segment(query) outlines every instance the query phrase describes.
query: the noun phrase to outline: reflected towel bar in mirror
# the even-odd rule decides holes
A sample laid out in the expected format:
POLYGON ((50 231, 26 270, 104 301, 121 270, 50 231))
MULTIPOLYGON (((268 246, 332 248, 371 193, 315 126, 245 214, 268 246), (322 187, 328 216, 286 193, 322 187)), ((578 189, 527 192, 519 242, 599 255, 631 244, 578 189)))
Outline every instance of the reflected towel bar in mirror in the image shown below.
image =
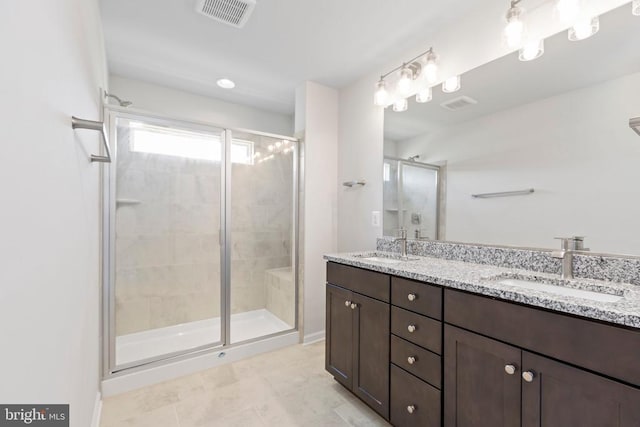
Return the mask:
POLYGON ((72 116, 72 129, 86 129, 100 131, 102 135, 103 144, 105 149, 106 156, 94 155, 93 153, 90 157, 91 162, 96 162, 111 163, 111 156, 109 144, 105 124, 101 121, 97 121, 82 119, 72 116))
POLYGON ((532 188, 529 189, 516 191, 510 191, 490 193, 472 194, 472 198, 484 198, 505 197, 523 195, 528 195, 536 191, 532 188))
POLYGON ((342 185, 349 188, 353 187, 357 185, 363 186, 367 183, 363 180, 359 180, 361 181, 351 181, 343 182, 342 185))

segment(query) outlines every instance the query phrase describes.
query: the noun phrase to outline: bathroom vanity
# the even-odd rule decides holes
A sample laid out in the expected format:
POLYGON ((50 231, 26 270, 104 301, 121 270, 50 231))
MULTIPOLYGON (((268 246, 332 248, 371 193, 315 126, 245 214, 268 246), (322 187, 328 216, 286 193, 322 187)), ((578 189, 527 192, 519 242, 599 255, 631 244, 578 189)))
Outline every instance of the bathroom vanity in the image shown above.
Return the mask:
POLYGON ((640 302, 637 285, 585 279, 561 282, 554 286, 588 291, 610 297, 610 301, 599 301, 597 296, 576 297, 514 286, 502 279, 517 274, 552 284, 556 275, 429 257, 417 257, 409 261, 401 261, 383 253, 327 255, 326 369, 342 384, 392 424, 398 426, 568 426, 640 426, 640 302))

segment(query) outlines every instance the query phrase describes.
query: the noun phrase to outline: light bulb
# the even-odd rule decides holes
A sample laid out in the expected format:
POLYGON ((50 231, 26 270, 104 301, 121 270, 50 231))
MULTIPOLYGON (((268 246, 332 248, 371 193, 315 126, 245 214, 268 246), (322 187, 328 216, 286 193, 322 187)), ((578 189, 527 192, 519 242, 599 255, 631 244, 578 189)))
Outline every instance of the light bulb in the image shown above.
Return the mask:
POLYGON ((427 87, 419 90, 416 95, 416 102, 420 103, 424 103, 428 102, 432 100, 432 89, 431 87, 427 87))
POLYGON ((638 16, 640 16, 640 0, 633 0, 632 5, 632 14, 638 16))
POLYGON ((272 152, 274 150, 274 146, 273 145, 269 145, 267 148, 268 148, 268 151, 272 152))
POLYGON ((436 61, 437 61, 437 57, 434 52, 430 49, 427 55, 426 59, 426 63, 424 69, 425 78, 429 84, 434 84, 437 82, 437 78, 438 67, 436 61))
POLYGON ((275 147, 278 148, 280 148, 282 145, 283 144, 279 141, 275 143, 275 147))
POLYGON ((406 98, 401 98, 397 100, 396 100, 393 105, 393 111, 398 112, 402 112, 407 110, 408 108, 408 102, 406 98))
POLYGON ((519 52, 519 61, 530 61, 538 58, 544 54, 544 39, 538 40, 532 40, 525 42, 522 48, 519 52))
POLYGON ((596 17, 585 19, 581 19, 574 24, 568 31, 568 36, 569 40, 574 41, 578 41, 586 39, 596 34, 599 30, 599 19, 596 15, 596 17))
POLYGON ((512 5, 506 14, 507 24, 504 30, 504 36, 508 47, 513 48, 520 46, 523 38, 525 26, 521 18, 523 12, 522 8, 516 7, 512 1, 512 5))
POLYGON ((409 94, 411 90, 411 87, 413 78, 413 74, 411 70, 405 66, 401 71, 400 78, 397 84, 397 89, 400 95, 401 96, 405 96, 409 94))
POLYGON ((556 9, 558 16, 561 21, 567 22, 571 22, 575 20, 578 16, 580 11, 580 0, 558 0, 556 4, 556 9))
POLYGON ((386 106, 388 102, 388 97, 389 99, 388 93, 386 89, 386 83, 382 78, 376 85, 377 88, 374 97, 374 105, 379 106, 386 106))
POLYGON ((443 82, 442 87, 443 92, 448 93, 450 93, 458 91, 461 87, 461 79, 459 75, 458 76, 454 76, 447 79, 443 82))

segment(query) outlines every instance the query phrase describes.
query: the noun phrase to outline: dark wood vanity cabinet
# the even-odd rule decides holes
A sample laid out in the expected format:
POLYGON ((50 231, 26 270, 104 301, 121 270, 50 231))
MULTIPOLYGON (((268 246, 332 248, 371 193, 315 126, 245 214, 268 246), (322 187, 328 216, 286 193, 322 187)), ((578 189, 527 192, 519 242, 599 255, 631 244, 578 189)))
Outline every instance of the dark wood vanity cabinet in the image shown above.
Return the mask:
POLYGON ((346 387, 387 420, 389 416, 389 381, 390 333, 389 276, 352 267, 329 263, 327 267, 326 306, 326 370, 332 374, 336 380, 346 387))
MULTIPOLYGON (((445 290, 445 319, 469 330, 446 324, 444 334, 444 426, 478 426, 497 427, 504 426, 543 427, 623 427, 640 426, 640 389, 623 383, 633 378, 618 374, 620 381, 605 377, 604 373, 621 372, 615 363, 626 358, 626 348, 640 344, 640 337, 636 332, 500 301, 450 290, 445 290), (594 365, 592 359, 599 356, 583 352, 585 346, 599 346, 603 344, 600 340, 621 331, 636 334, 627 336, 632 342, 619 342, 617 346, 608 349, 611 361, 602 360, 599 366, 594 365), (567 358, 577 362, 579 367, 533 353, 550 354, 566 353, 567 358), (530 341, 529 335, 544 330, 547 338, 530 341), (528 349, 502 342, 529 343, 528 349), (569 342, 557 341, 566 334, 573 337, 569 342), (607 335, 600 335, 603 327, 611 329, 607 335), (586 364, 595 369, 595 373, 582 368, 586 364)), ((636 368, 629 366, 630 372, 636 368)))

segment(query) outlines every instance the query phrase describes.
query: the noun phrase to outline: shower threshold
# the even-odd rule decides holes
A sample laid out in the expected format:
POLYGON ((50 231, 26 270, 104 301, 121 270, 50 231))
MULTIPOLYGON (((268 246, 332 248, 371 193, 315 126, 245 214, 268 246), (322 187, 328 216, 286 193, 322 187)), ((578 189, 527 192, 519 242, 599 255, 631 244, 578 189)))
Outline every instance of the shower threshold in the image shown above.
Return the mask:
MULTIPOLYGON (((221 341, 221 318, 213 318, 124 335, 116 337, 116 364, 121 365, 176 352, 183 351, 221 341)), ((231 343, 236 343, 292 329, 293 328, 265 308, 231 315, 231 343)))

